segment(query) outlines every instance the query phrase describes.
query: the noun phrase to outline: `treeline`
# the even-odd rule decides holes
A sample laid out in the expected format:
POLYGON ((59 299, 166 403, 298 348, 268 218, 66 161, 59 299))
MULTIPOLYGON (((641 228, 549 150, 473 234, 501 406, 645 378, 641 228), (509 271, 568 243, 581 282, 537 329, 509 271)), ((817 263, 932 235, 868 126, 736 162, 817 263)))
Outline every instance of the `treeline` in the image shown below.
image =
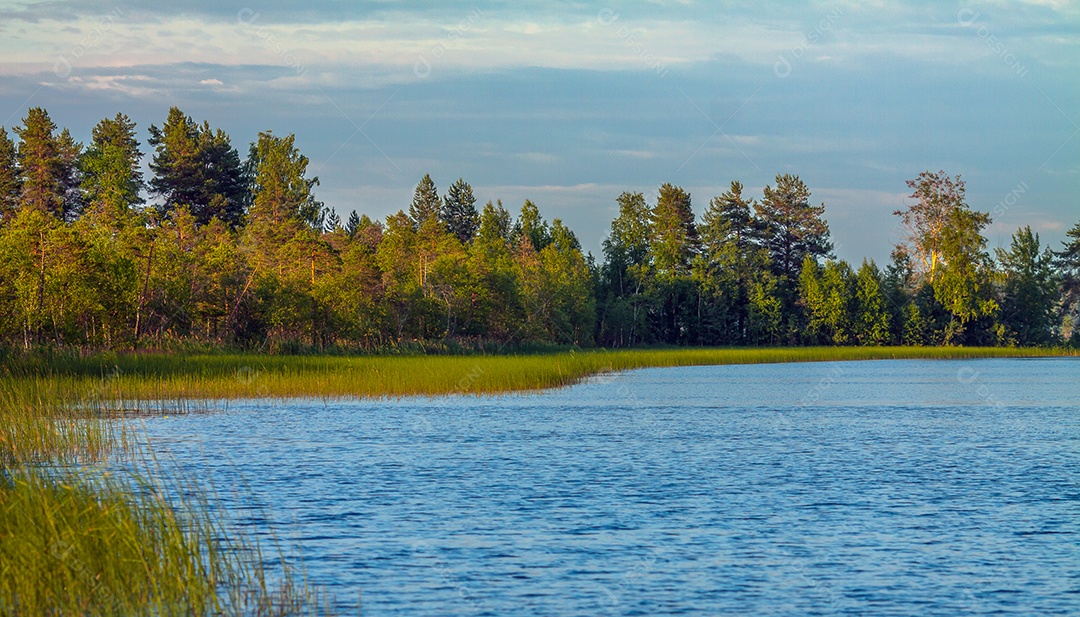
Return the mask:
POLYGON ((528 199, 514 217, 499 201, 478 208, 470 185, 461 178, 441 195, 428 175, 420 181, 408 208, 377 222, 353 212, 344 221, 314 197, 317 184, 293 139, 263 131, 242 157, 226 134, 173 108, 162 125, 149 127, 150 180, 140 172, 144 154, 133 122, 122 113, 96 124, 89 144, 76 143, 67 129, 59 130, 44 109, 32 108, 12 137, 0 126, 0 347, 54 346, 122 349, 194 343, 277 351, 307 348, 384 349, 416 342, 438 342, 492 349, 527 343, 621 346, 648 344, 713 345, 1050 344, 1078 338, 1074 326, 1080 291, 1080 223, 1069 232, 1071 240, 1058 254, 1043 247, 1029 228, 1017 231, 1009 248, 990 256, 982 233, 990 217, 967 207, 961 178, 926 172, 910 182, 915 204, 897 214, 908 231, 884 271, 868 261, 856 268, 834 258, 823 205, 812 205, 808 188, 797 176, 779 175, 758 200, 744 195, 741 183, 711 200, 699 220, 684 189, 665 183, 652 205, 639 193, 623 193, 598 265, 559 219, 548 222, 528 199))

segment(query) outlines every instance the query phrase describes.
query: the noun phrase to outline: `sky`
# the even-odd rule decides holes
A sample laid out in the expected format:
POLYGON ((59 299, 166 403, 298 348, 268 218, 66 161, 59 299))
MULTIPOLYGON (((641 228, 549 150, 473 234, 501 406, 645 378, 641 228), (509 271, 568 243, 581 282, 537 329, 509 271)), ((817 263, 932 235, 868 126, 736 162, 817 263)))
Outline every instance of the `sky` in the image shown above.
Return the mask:
POLYGON ((96 121, 123 112, 137 122, 144 143, 149 124, 162 124, 171 105, 228 133, 243 155, 261 130, 294 135, 321 183, 315 195, 345 218, 352 209, 379 219, 409 206, 414 186, 428 172, 442 191, 460 177, 471 183, 479 203, 499 199, 514 213, 530 198, 549 221, 560 217, 598 258, 621 192, 642 191, 652 202, 659 186, 668 181, 690 191, 697 214, 737 179, 754 198, 781 173, 798 174, 824 208, 838 256, 855 263, 870 257, 883 265, 899 236, 895 211, 911 203, 905 182, 925 170, 943 170, 966 180, 970 207, 991 213, 990 246, 1006 245, 1015 229, 1028 224, 1056 249, 1080 213, 1080 2, 1060 0, 962 2, 920 1, 759 2, 672 0, 641 2, 349 1, 183 0, 137 2, 130 0, 0 0, 0 125, 20 125, 29 107, 39 106, 84 142, 96 121))

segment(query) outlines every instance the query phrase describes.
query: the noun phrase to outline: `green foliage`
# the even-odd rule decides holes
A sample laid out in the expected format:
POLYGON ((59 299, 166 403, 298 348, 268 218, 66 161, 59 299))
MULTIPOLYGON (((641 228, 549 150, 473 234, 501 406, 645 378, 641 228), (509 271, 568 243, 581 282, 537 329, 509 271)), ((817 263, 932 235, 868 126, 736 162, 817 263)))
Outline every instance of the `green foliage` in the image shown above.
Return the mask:
MULTIPOLYGON (((930 283, 934 290, 934 296, 956 319, 961 329, 970 319, 993 314, 998 308, 992 296, 990 281, 991 266, 989 262, 989 256, 985 251, 986 241, 981 232, 990 222, 989 214, 970 211, 964 207, 951 210, 941 237, 941 261, 930 283)), ((950 336, 948 342, 954 342, 950 336)))
POLYGON ((657 277, 673 279, 688 274, 691 260, 699 249, 699 239, 692 209, 690 194, 680 187, 665 182, 659 189, 656 206, 652 210, 652 227, 650 235, 653 263, 657 277))
POLYGON ((414 191, 414 196, 409 208, 409 215, 415 227, 420 227, 429 220, 439 218, 442 203, 436 187, 429 174, 425 174, 414 191))
POLYGON ((1001 307, 1001 322, 1014 335, 1020 345, 1045 345, 1052 342, 1058 292, 1058 282, 1052 267, 1054 255, 1049 249, 1041 250, 1039 238, 1028 226, 1013 234, 1009 250, 998 249, 997 254, 1002 267, 1003 284, 1001 307))
POLYGON ((135 123, 119 112, 114 119, 103 119, 93 130, 93 142, 81 157, 79 165, 82 175, 81 187, 89 208, 85 214, 107 227, 114 228, 129 220, 133 208, 145 202, 140 194, 144 186, 140 163, 143 156, 135 132, 135 123))
MULTIPOLYGON (((459 239, 463 245, 471 242, 477 231, 479 223, 479 216, 475 206, 476 201, 470 185, 461 178, 448 188, 447 195, 443 198, 442 207, 439 213, 439 218, 451 233, 459 239)), ((434 193, 434 184, 430 189, 434 193)))
POLYGON ((293 137, 260 132, 243 166, 227 135, 172 108, 161 129, 151 125, 152 175, 147 185, 157 204, 142 210, 140 150, 133 122, 122 114, 98 122, 86 152, 39 107, 27 114, 17 146, 0 131, 0 205, 0 301, 0 345, 31 347, 44 345, 118 349, 207 345, 274 350, 484 348, 555 343, 620 347, 645 344, 720 345, 1049 344, 1075 336, 1080 310, 1080 224, 1052 265, 1042 255, 1032 267, 1029 246, 997 264, 990 259, 983 234, 990 217, 967 207, 963 180, 928 171, 909 182, 916 204, 898 213, 907 231, 884 274, 867 262, 856 271, 844 261, 825 261, 832 249, 823 205, 811 205, 809 188, 795 175, 780 173, 757 200, 736 180, 696 218, 688 191, 666 182, 651 206, 641 193, 623 193, 598 265, 563 223, 546 221, 535 203, 527 199, 514 220, 501 203, 488 203, 478 214, 471 185, 459 178, 441 199, 429 174, 419 180, 409 208, 377 223, 353 210, 345 222, 316 198, 317 181, 293 137), (1048 291, 1046 270, 1060 269, 1061 290, 1048 291))
POLYGON ((43 108, 30 108, 27 116, 23 121, 23 126, 13 128, 20 141, 17 148, 17 157, 21 194, 20 207, 24 209, 36 209, 59 218, 63 218, 64 195, 66 172, 58 138, 55 134, 56 126, 43 108))
POLYGON ((855 340, 854 322, 857 318, 853 304, 857 301, 855 290, 855 276, 846 262, 829 260, 822 269, 810 255, 806 255, 802 264, 799 281, 800 300, 809 312, 809 321, 806 336, 809 343, 814 344, 823 342, 840 345, 852 344, 855 340))
POLYGON ((762 244, 768 249, 775 274, 792 282, 797 281, 800 269, 807 255, 815 259, 829 255, 832 251, 828 225, 823 217, 824 205, 814 206, 809 203, 810 191, 799 177, 789 174, 778 174, 775 179, 776 187, 765 186, 763 199, 755 207, 762 232, 762 244))
POLYGON ((20 178, 18 165, 17 148, 4 127, 0 125, 0 226, 12 218, 18 206, 21 192, 20 187, 20 178))
POLYGON ((887 301, 884 293, 881 274, 874 262, 864 260, 856 274, 855 289, 855 307, 853 313, 853 328, 856 341, 862 345, 884 345, 890 341, 890 325, 891 317, 887 307, 887 301))
POLYGON ((157 208, 163 216, 182 206, 187 206, 198 224, 206 225, 215 217, 231 225, 239 224, 249 201, 248 180, 238 153, 231 145, 229 137, 221 129, 213 130, 206 121, 201 127, 179 109, 172 107, 162 128, 151 124, 149 144, 156 149, 150 168, 154 175, 150 182, 151 193, 163 201, 157 208))
POLYGON ((1060 279, 1061 309, 1064 315, 1063 330, 1062 334, 1067 339, 1071 339, 1074 344, 1080 344, 1080 327, 1076 327, 1080 320, 1080 221, 1067 232, 1068 241, 1063 242, 1062 250, 1054 253, 1060 279))
POLYGON ((546 248, 551 241, 551 232, 548 224, 541 215, 537 206, 530 200, 526 199, 513 226, 511 233, 511 243, 520 251, 530 251, 538 252, 546 248))

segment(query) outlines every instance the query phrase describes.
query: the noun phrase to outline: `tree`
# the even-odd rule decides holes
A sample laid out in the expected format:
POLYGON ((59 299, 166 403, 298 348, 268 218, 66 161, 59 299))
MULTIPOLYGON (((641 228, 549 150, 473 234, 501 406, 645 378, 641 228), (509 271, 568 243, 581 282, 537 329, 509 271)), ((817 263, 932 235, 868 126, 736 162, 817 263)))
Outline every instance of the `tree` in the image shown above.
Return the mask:
POLYGON ((199 159, 203 173, 205 189, 201 200, 195 203, 202 207, 195 211, 198 224, 208 224, 214 217, 234 227, 239 225, 247 208, 251 204, 250 179, 238 151, 232 146, 229 136, 220 129, 212 130, 208 122, 204 122, 199 133, 199 159))
POLYGON ((18 207, 20 196, 20 180, 16 147, 4 127, 0 125, 0 226, 13 217, 18 207))
POLYGON ((934 172, 924 171, 915 179, 906 182, 914 191, 911 198, 917 201, 906 209, 893 212, 900 217, 906 233, 896 250, 910 256, 909 262, 913 267, 917 287, 924 282, 933 289, 933 297, 950 316, 942 341, 947 344, 962 342, 964 332, 970 322, 992 316, 998 307, 991 294, 990 276, 992 268, 982 231, 991 221, 990 214, 972 211, 965 202, 965 182, 958 176, 951 178, 943 171, 934 172))
POLYGON ((943 171, 934 172, 922 171, 916 179, 905 182, 914 191, 910 198, 917 201, 905 210, 894 210, 894 215, 899 217, 906 232, 896 249, 910 255, 915 274, 933 284, 942 260, 943 245, 953 211, 966 209, 965 196, 966 192, 965 183, 959 175, 952 179, 943 171))
POLYGON ((592 290, 592 279, 578 239, 559 219, 554 219, 551 228, 552 242, 540 252, 545 276, 545 293, 543 297, 543 313, 548 322, 547 326, 548 340, 579 345, 592 344, 592 333, 595 320, 595 302, 592 290))
POLYGON ((113 224, 127 217, 133 207, 143 203, 141 192, 144 185, 140 164, 142 156, 135 132, 135 123, 119 112, 114 119, 102 119, 92 131, 92 144, 84 153, 80 161, 82 176, 81 188, 85 194, 89 211, 95 219, 113 224))
POLYGON ((494 204, 489 200, 481 213, 477 238, 495 246, 507 247, 511 237, 511 215, 503 206, 501 200, 494 204))
POLYGON ((448 190, 443 200, 440 218, 450 231, 454 235, 464 244, 471 242, 477 231, 479 222, 479 216, 475 206, 476 199, 473 195, 471 186, 460 177, 448 190))
POLYGON ((1029 226, 1014 233, 1009 250, 997 249, 997 256, 1002 268, 1004 279, 1001 307, 1001 321, 1016 337, 1016 341, 1021 345, 1045 345, 1052 341, 1054 320, 1058 290, 1058 281, 1052 266, 1054 256, 1051 250, 1042 251, 1038 234, 1033 234, 1029 226))
POLYGON ((409 208, 409 215, 415 227, 418 228, 431 218, 439 218, 441 203, 436 187, 429 174, 425 174, 415 189, 413 198, 409 208))
POLYGON ((21 190, 20 206, 24 208, 33 208, 59 218, 63 218, 64 189, 63 185, 65 170, 57 138, 54 134, 56 126, 43 108, 36 107, 29 110, 22 127, 16 127, 14 131, 20 138, 17 153, 21 190))
MULTIPOLYGON (((755 205, 753 201, 748 201, 742 196, 743 186, 739 181, 733 181, 728 191, 721 195, 712 199, 703 216, 703 224, 710 229, 710 242, 731 245, 737 254, 746 257, 756 252, 755 242, 758 238, 760 226, 754 218, 752 211, 755 205)), ((745 268, 751 265, 747 259, 743 259, 740 265, 745 268)), ((742 271, 739 277, 744 278, 748 272, 742 271)))
POLYGON ((340 216, 336 213, 336 209, 331 208, 328 212, 324 211, 326 215, 323 222, 322 229, 325 233, 332 233, 336 231, 342 230, 342 222, 340 216))
POLYGON ((1076 327, 1080 319, 1080 223, 1076 223, 1067 233, 1068 241, 1062 242, 1063 246, 1061 251, 1055 252, 1056 264, 1059 270, 1062 309, 1070 320, 1071 332, 1065 336, 1071 334, 1072 338, 1080 340, 1080 328, 1076 327))
POLYGON ((83 179, 79 165, 83 147, 81 143, 75 141, 66 127, 61 132, 57 138, 57 142, 60 164, 59 187, 62 201, 61 216, 66 221, 73 221, 81 216, 85 205, 84 197, 80 187, 83 179))
POLYGON ((981 232, 991 221, 989 214, 971 211, 965 207, 954 209, 950 212, 945 226, 940 235, 940 255, 931 284, 935 299, 956 318, 957 324, 952 326, 946 337, 947 345, 956 342, 955 335, 961 334, 965 325, 975 318, 992 315, 998 307, 991 294, 990 276, 992 269, 989 256, 985 251, 986 241, 981 232))
POLYGON ((416 234, 412 221, 404 211, 387 217, 385 229, 376 251, 376 260, 382 275, 381 286, 387 311, 388 332, 392 335, 389 339, 396 342, 410 336, 418 338, 415 314, 420 307, 423 296, 421 285, 421 268, 415 256, 416 234))
POLYGON ((806 255, 800 271, 799 286, 800 298, 808 312, 809 322, 807 343, 816 344, 824 341, 833 344, 845 345, 853 343, 854 299, 855 276, 848 264, 844 261, 828 260, 823 269, 810 255, 806 255))
POLYGON ((473 301, 474 313, 481 336, 504 342, 517 334, 524 317, 521 308, 517 279, 510 247, 511 225, 511 215, 499 201, 495 204, 489 201, 481 211, 479 232, 469 249, 470 267, 473 277, 473 301))
POLYGON ((164 214, 182 205, 188 205, 198 224, 205 225, 214 217, 234 226, 239 223, 248 204, 248 179, 238 153, 231 145, 229 137, 219 129, 215 131, 206 122, 200 127, 178 108, 172 107, 165 123, 161 128, 151 124, 149 144, 156 149, 150 168, 154 175, 150 182, 151 193, 161 199, 158 209, 164 214))
POLYGON ((597 328, 600 340, 607 344, 618 346, 632 345, 644 341, 649 336, 646 317, 648 300, 644 292, 651 286, 652 268, 651 240, 652 228, 652 210, 641 193, 624 192, 617 199, 619 214, 611 223, 611 232, 602 245, 605 261, 601 269, 598 311, 600 318, 597 328))
POLYGON ((307 178, 308 159, 295 148, 295 136, 277 137, 268 131, 259 133, 258 141, 252 145, 248 163, 253 171, 252 192, 252 204, 246 229, 247 241, 255 250, 258 257, 257 262, 282 271, 283 265, 278 258, 279 251, 303 231, 311 233, 321 229, 320 215, 323 205, 314 197, 313 188, 319 184, 319 178, 307 178))
POLYGON ((680 187, 665 183, 660 187, 656 205, 652 212, 651 250, 655 267, 658 275, 664 277, 674 277, 688 275, 691 260, 700 248, 698 233, 694 220, 690 194, 680 187))
POLYGON ((800 269, 807 254, 815 259, 828 256, 832 251, 829 228, 823 217, 825 204, 814 206, 809 203, 810 191, 797 175, 781 174, 776 176, 776 187, 765 186, 763 199, 754 206, 762 227, 762 244, 768 250, 775 274, 790 283, 797 281, 800 269))
POLYGON ((360 226, 361 222, 356 210, 352 210, 345 225, 344 229, 346 233, 350 238, 354 238, 360 226))
POLYGON ((878 346, 888 342, 890 335, 890 316, 887 306, 887 301, 883 291, 883 284, 879 270, 873 261, 868 262, 864 259, 855 276, 855 304, 853 326, 854 335, 858 344, 878 346))
POLYGON ((699 227, 702 243, 700 259, 695 263, 699 283, 713 298, 708 309, 714 313, 712 327, 717 337, 711 342, 721 344, 745 344, 749 335, 749 292, 754 276, 769 267, 767 251, 757 244, 758 225, 752 214, 753 203, 742 196, 743 185, 733 180, 729 190, 720 196, 713 198, 703 214, 702 223, 699 227))
POLYGON ((540 214, 538 207, 527 198, 520 211, 511 233, 511 241, 519 250, 523 250, 526 242, 535 253, 544 249, 551 241, 550 227, 540 214))

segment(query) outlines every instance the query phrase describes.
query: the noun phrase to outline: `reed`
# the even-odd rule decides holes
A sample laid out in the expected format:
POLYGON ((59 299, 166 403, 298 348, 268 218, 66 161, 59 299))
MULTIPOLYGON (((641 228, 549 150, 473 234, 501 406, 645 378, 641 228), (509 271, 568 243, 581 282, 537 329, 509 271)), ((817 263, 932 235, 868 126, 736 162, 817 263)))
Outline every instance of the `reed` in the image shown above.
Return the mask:
POLYGON ((102 391, 92 399, 72 394, 70 378, 27 375, 17 378, 10 374, 0 377, 0 615, 269 615, 330 614, 327 600, 311 590, 292 568, 267 573, 260 543, 241 533, 195 479, 162 473, 151 452, 144 450, 114 414, 102 391))
POLYGON ((245 354, 184 356, 131 354, 67 359, 39 372, 24 366, 33 379, 47 381, 54 390, 129 410, 154 411, 155 401, 175 403, 246 398, 314 398, 428 396, 448 394, 489 394, 552 388, 568 385, 598 373, 649 367, 730 364, 891 359, 940 359, 1076 355, 1076 350, 1023 348, 908 347, 813 347, 809 348, 768 348, 592 350, 526 355, 414 356, 274 356, 245 354))

